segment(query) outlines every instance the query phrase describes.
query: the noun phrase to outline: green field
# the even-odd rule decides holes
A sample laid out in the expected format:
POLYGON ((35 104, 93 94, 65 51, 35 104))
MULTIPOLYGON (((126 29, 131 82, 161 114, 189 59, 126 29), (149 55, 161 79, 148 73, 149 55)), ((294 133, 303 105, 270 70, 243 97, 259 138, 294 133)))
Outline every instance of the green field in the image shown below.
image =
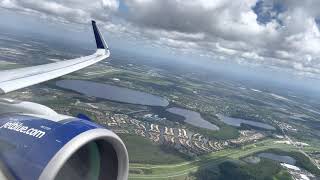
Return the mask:
POLYGON ((24 66, 22 65, 11 62, 5 61, 0 60, 0 70, 7 70, 9 69, 20 68, 24 66))
POLYGON ((274 148, 292 150, 296 149, 292 146, 283 144, 277 144, 272 141, 274 140, 265 140, 254 144, 245 146, 240 149, 227 149, 201 156, 196 159, 192 161, 188 161, 181 163, 161 165, 156 165, 136 163, 131 163, 130 168, 131 172, 135 172, 130 174, 130 179, 168 179, 172 178, 177 179, 184 179, 190 175, 191 173, 195 173, 201 169, 213 166, 215 164, 217 165, 230 159, 237 160, 248 155, 274 148))
POLYGON ((121 139, 123 140, 126 145, 129 155, 131 164, 132 163, 157 164, 170 164, 184 162, 187 160, 187 157, 171 148, 170 149, 160 145, 154 144, 149 140, 145 138, 136 135, 126 134, 120 134, 121 139))
POLYGON ((255 164, 246 163, 242 161, 236 160, 227 160, 219 164, 212 163, 212 165, 206 168, 202 168, 198 171, 190 175, 193 179, 209 180, 213 179, 220 180, 227 180, 225 179, 232 180, 269 180, 276 179, 287 180, 291 180, 291 176, 282 168, 280 164, 272 160, 262 159, 259 163, 255 164))

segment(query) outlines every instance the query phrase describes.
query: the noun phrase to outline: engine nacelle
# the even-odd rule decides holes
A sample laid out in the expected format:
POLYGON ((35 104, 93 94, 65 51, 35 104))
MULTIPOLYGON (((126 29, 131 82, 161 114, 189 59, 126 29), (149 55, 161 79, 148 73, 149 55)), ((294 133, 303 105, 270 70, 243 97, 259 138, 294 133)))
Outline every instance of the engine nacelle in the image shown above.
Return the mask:
POLYGON ((41 180, 85 179, 110 180, 122 180, 128 178, 128 154, 125 145, 117 135, 101 126, 89 121, 77 118, 69 118, 58 121, 53 121, 41 116, 9 113, 11 114, 6 114, 0 115, 0 167, 1 173, 0 178, 30 180, 38 179, 41 180))

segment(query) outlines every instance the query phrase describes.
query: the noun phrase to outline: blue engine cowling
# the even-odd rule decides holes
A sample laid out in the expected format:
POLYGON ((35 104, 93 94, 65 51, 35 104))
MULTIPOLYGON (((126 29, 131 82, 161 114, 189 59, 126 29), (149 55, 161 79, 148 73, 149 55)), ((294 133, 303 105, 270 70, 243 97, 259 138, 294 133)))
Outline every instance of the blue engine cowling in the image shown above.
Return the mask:
POLYGON ((128 156, 126 148, 120 138, 112 132, 90 121, 77 118, 71 118, 60 121, 52 121, 42 117, 30 115, 9 114, 0 116, 0 163, 1 177, 9 179, 33 180, 37 179, 42 180, 58 179, 56 180, 71 179, 93 179, 120 180, 128 178, 128 156))

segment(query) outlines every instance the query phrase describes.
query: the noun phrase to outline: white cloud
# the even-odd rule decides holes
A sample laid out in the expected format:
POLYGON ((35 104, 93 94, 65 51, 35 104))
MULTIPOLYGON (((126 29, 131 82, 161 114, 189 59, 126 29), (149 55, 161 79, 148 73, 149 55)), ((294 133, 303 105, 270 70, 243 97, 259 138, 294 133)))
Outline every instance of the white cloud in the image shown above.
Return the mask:
POLYGON ((241 56, 244 58, 256 60, 264 60, 264 58, 260 56, 255 52, 244 52, 241 56))
POLYGON ((44 0, 38 1, 40 0, 0 0, 0 7, 8 9, 12 9, 17 10, 24 12, 33 13, 39 14, 44 17, 62 21, 66 22, 87 23, 91 19, 105 20, 109 17, 111 13, 117 11, 119 4, 119 0, 92 0, 89 2, 85 0, 54 0, 48 1, 44 0))
POLYGON ((219 52, 230 55, 234 55, 237 54, 237 51, 233 49, 230 49, 223 47, 218 43, 216 43, 216 50, 219 52))
POLYGON ((320 17, 320 0, 295 1, 289 0, 267 0, 260 2, 262 6, 257 14, 253 9, 259 0, 217 0, 213 1, 205 0, 123 0, 128 11, 124 12, 119 11, 119 0, 93 0, 89 2, 84 0, 0 0, 0 7, 31 13, 37 13, 43 16, 66 22, 86 23, 93 18, 105 22, 105 29, 116 34, 125 35, 133 39, 145 40, 154 46, 160 46, 175 50, 192 53, 196 52, 205 57, 209 56, 221 60, 233 59, 236 63, 245 64, 249 63, 286 68, 290 68, 303 74, 314 73, 320 73, 320 37, 319 26, 314 19, 320 17), (270 15, 270 20, 260 23, 261 15, 270 15), (281 4, 284 8, 277 12, 274 4, 281 4))
MULTIPOLYGON (((160 30, 169 32, 166 36, 176 40, 181 40, 169 34, 173 32, 178 32, 192 34, 203 34, 204 38, 195 40, 189 39, 198 45, 199 49, 230 57, 239 62, 247 61, 253 63, 258 63, 267 65, 278 66, 285 68, 292 68, 298 71, 304 71, 317 72, 316 65, 320 64, 320 43, 318 26, 315 21, 315 18, 320 15, 319 11, 320 5, 319 1, 314 0, 302 1, 266 1, 263 8, 264 13, 269 11, 272 18, 270 21, 263 23, 258 22, 258 16, 253 9, 257 2, 256 0, 233 0, 215 1, 193 0, 164 0, 160 1, 154 0, 126 0, 127 4, 131 13, 128 17, 127 20, 136 24, 141 27, 153 30, 160 30), (280 3, 285 7, 283 11, 276 13, 272 6, 276 3, 280 3), (299 66, 293 64, 303 64, 299 66)), ((171 41, 166 44, 172 46, 171 41)))

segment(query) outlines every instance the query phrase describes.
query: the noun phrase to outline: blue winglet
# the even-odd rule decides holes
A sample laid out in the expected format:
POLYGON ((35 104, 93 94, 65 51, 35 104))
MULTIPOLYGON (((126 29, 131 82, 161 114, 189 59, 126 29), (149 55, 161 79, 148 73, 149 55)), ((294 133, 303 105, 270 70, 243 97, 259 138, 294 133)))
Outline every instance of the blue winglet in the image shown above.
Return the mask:
POLYGON ((96 24, 96 22, 92 20, 92 25, 95 38, 96 41, 97 49, 104 49, 108 50, 108 47, 98 27, 96 24))

